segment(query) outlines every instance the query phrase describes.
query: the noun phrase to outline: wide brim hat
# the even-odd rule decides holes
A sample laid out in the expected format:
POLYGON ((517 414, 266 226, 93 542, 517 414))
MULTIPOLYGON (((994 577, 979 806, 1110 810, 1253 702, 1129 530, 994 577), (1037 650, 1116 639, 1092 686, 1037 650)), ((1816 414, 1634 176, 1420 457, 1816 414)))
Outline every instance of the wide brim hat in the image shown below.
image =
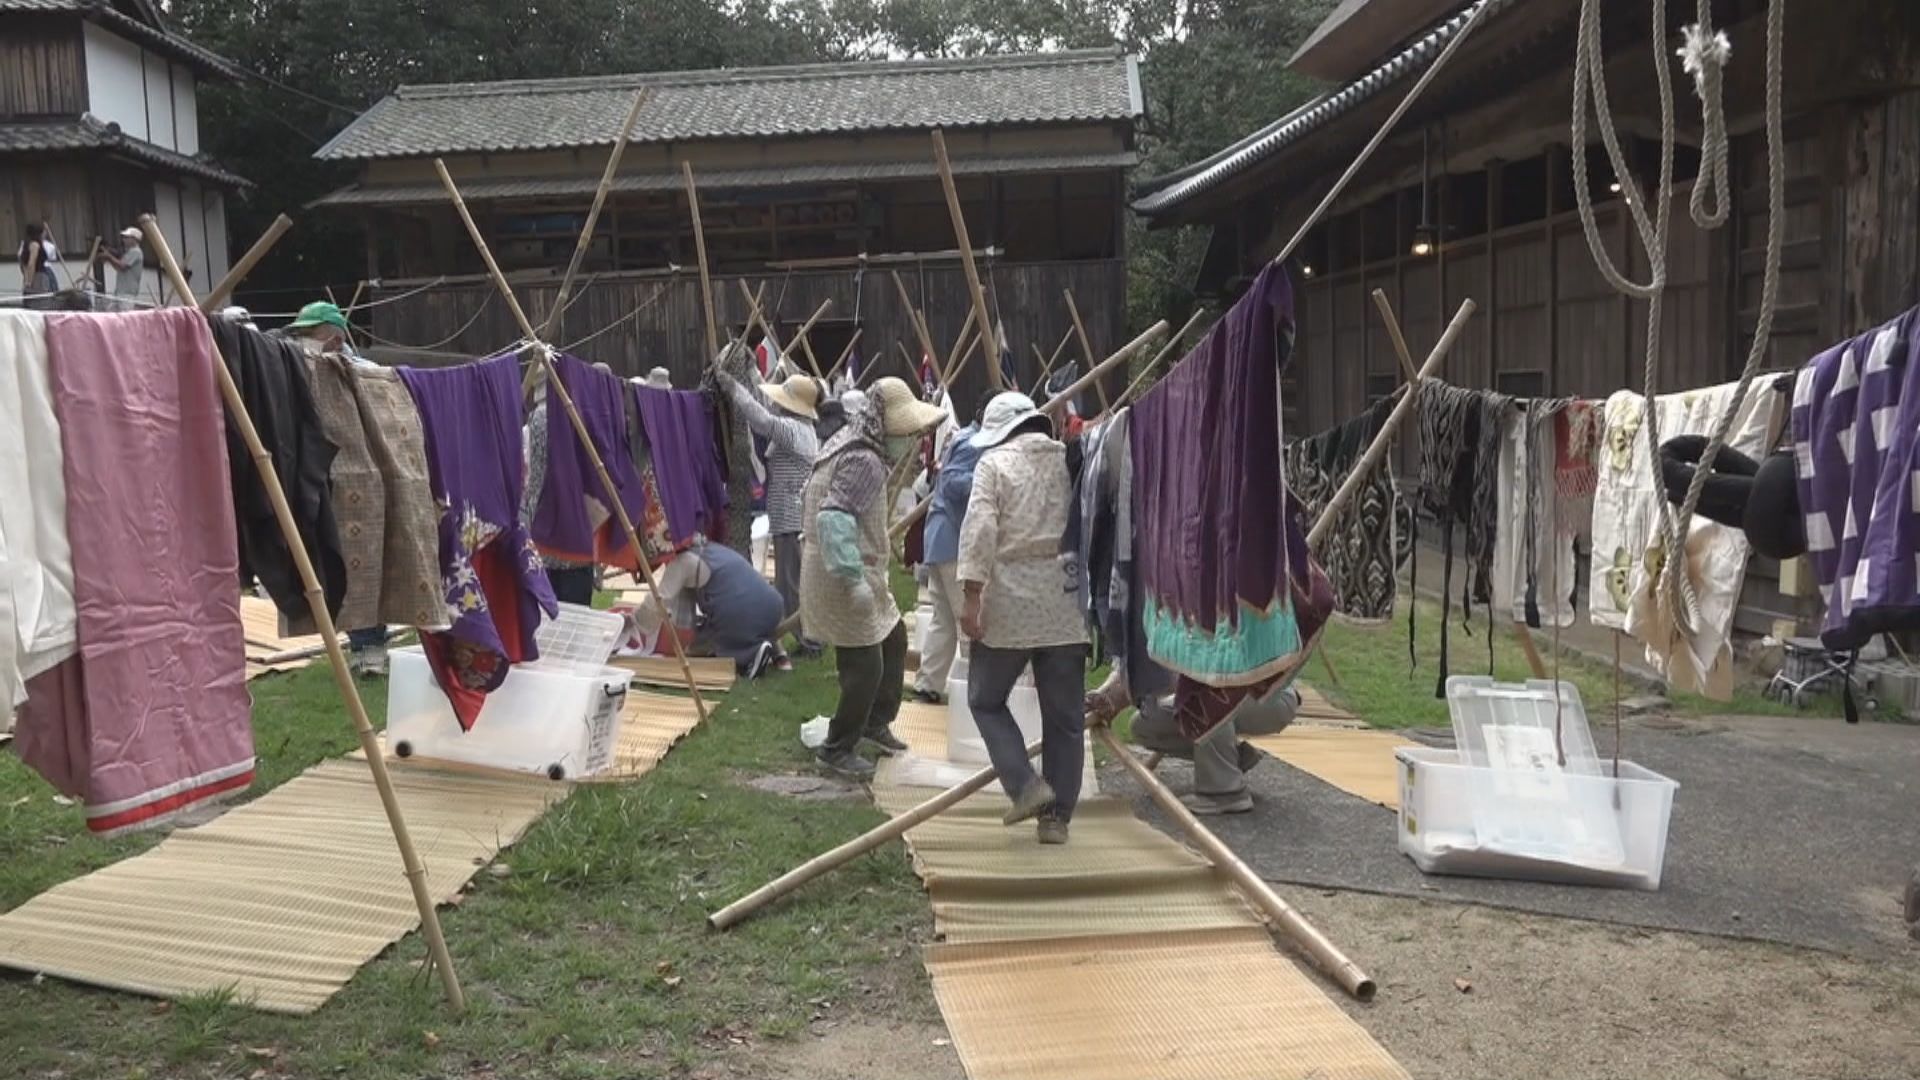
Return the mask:
POLYGON ((905 381, 897 377, 889 376, 876 380, 868 394, 878 404, 883 422, 883 434, 892 437, 919 435, 936 427, 947 414, 944 409, 919 399, 905 381))
POLYGON ((817 382, 810 377, 794 375, 779 383, 766 383, 761 386, 762 393, 772 402, 788 412, 811 419, 817 419, 820 392, 817 382))
POLYGON ((973 444, 985 450, 1003 442, 1020 426, 1035 417, 1044 415, 1028 395, 1013 390, 996 395, 983 410, 980 429, 973 437, 973 444))
POLYGON ((667 368, 656 366, 650 370, 645 380, 647 386, 658 389, 672 389, 671 377, 667 368))

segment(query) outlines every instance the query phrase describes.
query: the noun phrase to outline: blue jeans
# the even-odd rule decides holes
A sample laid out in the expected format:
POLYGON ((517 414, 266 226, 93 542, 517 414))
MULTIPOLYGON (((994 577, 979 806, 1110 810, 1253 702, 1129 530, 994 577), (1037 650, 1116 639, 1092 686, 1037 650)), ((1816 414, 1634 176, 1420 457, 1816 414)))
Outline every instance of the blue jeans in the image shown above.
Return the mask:
POLYGON ((348 641, 351 651, 362 651, 369 648, 385 646, 391 638, 385 626, 377 627, 352 630, 348 632, 348 641))

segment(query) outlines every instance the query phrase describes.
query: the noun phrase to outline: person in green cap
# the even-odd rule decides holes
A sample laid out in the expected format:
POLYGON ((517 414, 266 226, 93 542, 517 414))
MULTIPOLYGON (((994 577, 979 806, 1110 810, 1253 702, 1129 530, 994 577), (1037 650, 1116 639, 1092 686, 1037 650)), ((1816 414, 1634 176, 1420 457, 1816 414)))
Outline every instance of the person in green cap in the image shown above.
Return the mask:
POLYGON ((328 301, 315 301, 302 307, 294 320, 285 327, 286 334, 301 344, 311 353, 341 353, 352 356, 348 338, 349 323, 344 313, 336 304, 328 301))

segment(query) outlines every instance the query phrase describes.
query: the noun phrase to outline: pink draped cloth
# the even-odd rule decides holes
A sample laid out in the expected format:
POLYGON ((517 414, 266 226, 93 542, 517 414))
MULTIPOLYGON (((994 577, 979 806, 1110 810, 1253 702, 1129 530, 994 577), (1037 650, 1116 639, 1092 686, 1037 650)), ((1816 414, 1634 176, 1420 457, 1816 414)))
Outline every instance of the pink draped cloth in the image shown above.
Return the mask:
POLYGON ((46 323, 52 387, 64 454, 80 654, 30 681, 15 730, 19 755, 57 787, 84 803, 89 829, 103 836, 154 826, 196 805, 245 789, 253 778, 254 758, 239 606, 238 549, 212 343, 203 317, 188 308, 126 314, 49 316, 46 323))

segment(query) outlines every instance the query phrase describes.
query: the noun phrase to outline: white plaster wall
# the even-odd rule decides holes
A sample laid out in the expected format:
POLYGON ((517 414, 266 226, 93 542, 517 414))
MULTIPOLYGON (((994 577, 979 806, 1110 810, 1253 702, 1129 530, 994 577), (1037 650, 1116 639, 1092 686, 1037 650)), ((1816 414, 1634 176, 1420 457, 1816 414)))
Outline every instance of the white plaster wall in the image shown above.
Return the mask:
MULTIPOLYGON (((136 45, 89 22, 84 24, 84 47, 89 100, 88 111, 101 120, 116 123, 128 134, 141 139, 149 139, 146 77, 142 69, 142 50, 136 45)), ((166 144, 172 143, 170 132, 166 144)))
POLYGON ((197 110, 196 78, 191 70, 179 64, 171 64, 173 110, 178 138, 177 151, 189 155, 198 154, 200 147, 197 110))
POLYGON ((230 268, 230 250, 224 204, 224 194, 220 189, 210 187, 203 193, 203 219, 205 224, 207 248, 207 285, 202 288, 209 288, 223 278, 230 268))
POLYGON ((148 141, 169 149, 177 149, 174 122, 174 104, 170 73, 170 64, 163 58, 147 52, 144 57, 147 115, 149 127, 148 141))

